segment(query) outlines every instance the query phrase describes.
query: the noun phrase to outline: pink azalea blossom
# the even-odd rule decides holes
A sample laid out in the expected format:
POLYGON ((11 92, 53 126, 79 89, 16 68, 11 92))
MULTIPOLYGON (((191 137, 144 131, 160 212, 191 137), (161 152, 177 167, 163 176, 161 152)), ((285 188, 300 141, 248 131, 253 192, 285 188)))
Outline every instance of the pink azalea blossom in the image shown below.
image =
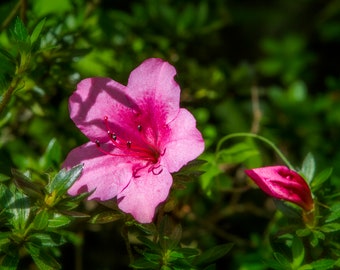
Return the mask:
POLYGON ((314 209, 314 203, 310 189, 308 185, 304 179, 296 172, 284 166, 268 166, 270 167, 265 167, 248 170, 245 171, 248 176, 266 193, 270 196, 275 198, 284 200, 289 201, 301 207, 306 211, 310 211, 314 209))
POLYGON ((180 88, 174 79, 176 72, 174 67, 160 59, 151 58, 145 61, 130 73, 127 87, 109 78, 89 78, 81 81, 69 101, 70 116, 79 129, 86 135, 90 142, 71 150, 62 167, 69 168, 81 163, 84 165, 82 175, 68 191, 70 195, 76 195, 86 191, 94 191, 88 199, 103 201, 117 198, 119 208, 124 212, 132 214, 136 220, 142 223, 148 223, 152 221, 157 206, 167 198, 172 182, 171 173, 178 171, 183 166, 200 155, 204 149, 204 144, 201 134, 197 129, 195 119, 191 113, 185 109, 179 107, 180 97, 180 88))

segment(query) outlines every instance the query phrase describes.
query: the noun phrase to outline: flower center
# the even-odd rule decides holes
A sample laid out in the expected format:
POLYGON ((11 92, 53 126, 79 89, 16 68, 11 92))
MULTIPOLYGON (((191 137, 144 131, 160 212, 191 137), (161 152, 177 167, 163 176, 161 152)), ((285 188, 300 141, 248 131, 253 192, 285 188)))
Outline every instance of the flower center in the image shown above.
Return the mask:
POLYGON ((109 139, 109 142, 113 144, 115 148, 120 149, 121 153, 118 154, 109 152, 103 149, 99 140, 96 140, 95 143, 97 147, 102 153, 107 154, 112 156, 131 157, 137 158, 142 161, 146 161, 146 163, 134 170, 134 176, 136 176, 137 172, 142 169, 150 166, 149 170, 155 174, 160 174, 163 170, 157 171, 161 166, 157 165, 160 156, 164 155, 165 151, 162 154, 156 147, 146 140, 145 135, 143 132, 143 127, 140 123, 136 128, 140 136, 140 141, 137 143, 135 143, 131 140, 127 140, 120 137, 113 131, 111 129, 108 122, 108 116, 104 116, 104 121, 109 139))

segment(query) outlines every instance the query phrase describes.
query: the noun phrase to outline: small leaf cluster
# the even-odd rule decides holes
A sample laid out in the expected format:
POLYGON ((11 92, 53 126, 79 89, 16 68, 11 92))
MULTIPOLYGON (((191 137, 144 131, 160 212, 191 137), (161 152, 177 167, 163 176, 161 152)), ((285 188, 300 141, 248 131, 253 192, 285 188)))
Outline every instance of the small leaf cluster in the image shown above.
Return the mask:
POLYGON ((2 269, 16 269, 23 253, 23 250, 30 255, 36 265, 40 269, 61 269, 60 265, 55 258, 55 254, 58 254, 58 247, 65 243, 70 241, 69 232, 64 231, 63 228, 70 224, 74 216, 80 215, 72 211, 88 194, 85 193, 75 197, 70 197, 66 195, 68 189, 77 179, 80 175, 83 167, 79 165, 67 171, 64 169, 57 173, 45 186, 32 180, 30 176, 17 170, 12 169, 14 185, 10 184, 0 183, 0 224, 1 228, 0 239, 0 260, 2 269))
POLYGON ((165 270, 204 269, 208 270, 215 269, 215 265, 214 262, 227 254, 234 244, 224 244, 215 246, 203 252, 202 252, 196 247, 185 246, 180 244, 182 233, 182 227, 178 224, 174 225, 166 215, 160 223, 159 228, 155 231, 156 235, 152 238, 145 236, 137 236, 144 248, 139 248, 138 251, 142 256, 132 263, 130 266, 135 269, 160 269, 165 270))

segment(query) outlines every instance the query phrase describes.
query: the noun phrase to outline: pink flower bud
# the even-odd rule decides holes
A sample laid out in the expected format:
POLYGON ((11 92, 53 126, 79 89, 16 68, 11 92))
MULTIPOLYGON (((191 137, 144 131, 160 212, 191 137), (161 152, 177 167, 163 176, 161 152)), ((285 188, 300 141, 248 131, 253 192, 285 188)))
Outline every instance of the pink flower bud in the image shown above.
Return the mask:
POLYGON ((285 166, 268 166, 270 167, 265 167, 248 170, 245 170, 245 172, 264 192, 273 197, 279 199, 285 200, 293 203, 303 208, 307 212, 308 212, 314 209, 314 203, 310 189, 308 185, 304 179, 296 172, 292 170, 285 166))

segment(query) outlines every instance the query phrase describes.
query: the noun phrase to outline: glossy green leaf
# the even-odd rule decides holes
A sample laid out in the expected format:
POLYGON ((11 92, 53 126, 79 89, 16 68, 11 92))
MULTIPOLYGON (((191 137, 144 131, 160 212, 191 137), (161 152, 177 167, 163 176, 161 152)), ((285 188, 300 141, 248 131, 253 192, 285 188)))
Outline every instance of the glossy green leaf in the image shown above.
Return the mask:
POLYGON ((50 253, 45 249, 40 246, 30 242, 27 242, 25 245, 26 250, 27 250, 40 270, 54 270, 61 269, 60 265, 50 253))
POLYGON ((39 212, 38 212, 36 216, 34 217, 33 224, 33 228, 36 230, 43 230, 48 227, 49 221, 49 214, 47 210, 43 210, 39 212))
POLYGON ((46 187, 47 190, 51 195, 53 191, 57 197, 65 194, 67 191, 79 177, 82 171, 83 165, 78 165, 68 170, 62 169, 49 183, 46 187))
POLYGON ((11 215, 10 222, 13 226, 15 229, 22 230, 26 227, 29 218, 30 210, 30 201, 28 197, 22 193, 17 190, 14 190, 10 203, 7 206, 7 210, 11 215))
POLYGON ((54 232, 49 232, 45 231, 47 232, 40 232, 31 234, 28 239, 31 242, 42 247, 56 247, 61 245, 65 243, 65 240, 61 235, 54 232))
POLYGON ((48 227, 52 229, 54 228, 58 228, 63 227, 69 224, 72 220, 73 219, 69 216, 64 215, 57 213, 53 215, 53 217, 48 220, 48 227))

